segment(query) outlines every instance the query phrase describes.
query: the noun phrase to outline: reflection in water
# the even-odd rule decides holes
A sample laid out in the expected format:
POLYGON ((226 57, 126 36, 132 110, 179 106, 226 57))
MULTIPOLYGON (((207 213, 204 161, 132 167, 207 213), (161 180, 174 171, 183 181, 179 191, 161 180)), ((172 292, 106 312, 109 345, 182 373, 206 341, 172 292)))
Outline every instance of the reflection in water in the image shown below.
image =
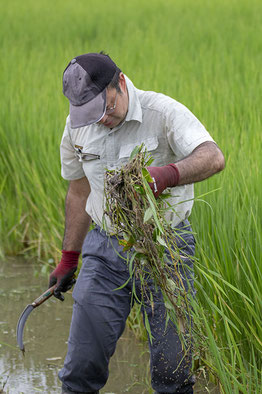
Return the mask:
MULTIPOLYGON (((31 313, 26 323, 23 336, 26 353, 24 358, 16 343, 16 326, 20 315, 27 304, 31 304, 47 287, 48 282, 47 278, 36 278, 34 274, 35 270, 34 266, 23 260, 10 260, 0 263, 0 302, 1 306, 0 319, 0 394, 3 387, 5 393, 12 394, 27 393, 25 394, 45 393, 52 394, 61 393, 61 386, 57 374, 63 363, 67 348, 66 342, 68 337, 73 302, 71 294, 66 294, 63 303, 53 297, 37 308, 31 313)), ((110 363, 110 375, 106 386, 101 390, 101 394, 121 394, 127 392, 131 394, 150 394, 154 391, 150 388, 149 365, 149 356, 146 345, 137 342, 131 332, 127 330, 119 340, 116 351, 110 363)), ((202 385, 198 384, 195 388, 196 394, 209 392, 213 394, 220 392, 215 389, 205 389, 206 384, 202 385)))

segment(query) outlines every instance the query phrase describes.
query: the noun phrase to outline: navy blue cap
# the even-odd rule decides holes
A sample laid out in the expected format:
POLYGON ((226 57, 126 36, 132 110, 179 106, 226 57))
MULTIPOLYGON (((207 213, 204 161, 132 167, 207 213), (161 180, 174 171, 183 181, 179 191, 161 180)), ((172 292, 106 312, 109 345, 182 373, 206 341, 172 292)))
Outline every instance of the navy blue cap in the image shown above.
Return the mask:
POLYGON ((106 88, 112 80, 116 72, 120 70, 108 55, 97 53, 89 53, 75 57, 75 58, 70 61, 63 74, 63 94, 69 99, 70 105, 70 122, 72 128, 76 128, 81 127, 95 123, 102 119, 105 114, 106 108, 106 88))

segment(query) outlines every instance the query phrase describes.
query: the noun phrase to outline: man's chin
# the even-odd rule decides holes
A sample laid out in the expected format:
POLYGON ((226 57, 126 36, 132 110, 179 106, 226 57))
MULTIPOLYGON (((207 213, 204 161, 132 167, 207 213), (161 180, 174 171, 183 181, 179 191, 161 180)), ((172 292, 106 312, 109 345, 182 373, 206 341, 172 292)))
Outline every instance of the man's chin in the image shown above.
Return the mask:
POLYGON ((112 128, 112 122, 108 122, 107 124, 107 122, 103 124, 104 126, 108 128, 112 128))
POLYGON ((111 129, 116 127, 122 122, 114 121, 110 121, 112 122, 108 122, 104 123, 104 126, 111 129))

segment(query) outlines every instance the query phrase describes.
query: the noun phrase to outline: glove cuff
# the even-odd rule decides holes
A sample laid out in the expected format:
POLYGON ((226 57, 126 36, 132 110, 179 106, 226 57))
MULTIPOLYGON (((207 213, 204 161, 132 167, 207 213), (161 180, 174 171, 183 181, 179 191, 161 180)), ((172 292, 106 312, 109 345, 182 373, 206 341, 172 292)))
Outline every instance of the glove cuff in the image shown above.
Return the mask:
POLYGON ((168 187, 174 187, 178 185, 180 176, 179 171, 176 165, 177 164, 171 163, 164 167, 164 168, 168 169, 167 186, 168 187))
POLYGON ((78 261, 80 254, 80 252, 74 251, 70 251, 62 250, 62 254, 61 263, 65 266, 76 266, 78 265, 78 261))

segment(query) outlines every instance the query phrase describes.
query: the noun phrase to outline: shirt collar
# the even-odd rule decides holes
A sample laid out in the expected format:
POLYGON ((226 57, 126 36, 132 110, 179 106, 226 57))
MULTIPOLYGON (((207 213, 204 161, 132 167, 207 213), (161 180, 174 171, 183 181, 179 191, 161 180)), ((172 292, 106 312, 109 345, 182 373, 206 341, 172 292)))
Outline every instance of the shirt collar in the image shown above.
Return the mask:
POLYGON ((125 77, 128 93, 129 98, 128 111, 126 116, 125 121, 129 121, 134 120, 138 121, 142 124, 142 110, 141 106, 135 87, 129 78, 125 75, 125 77))

